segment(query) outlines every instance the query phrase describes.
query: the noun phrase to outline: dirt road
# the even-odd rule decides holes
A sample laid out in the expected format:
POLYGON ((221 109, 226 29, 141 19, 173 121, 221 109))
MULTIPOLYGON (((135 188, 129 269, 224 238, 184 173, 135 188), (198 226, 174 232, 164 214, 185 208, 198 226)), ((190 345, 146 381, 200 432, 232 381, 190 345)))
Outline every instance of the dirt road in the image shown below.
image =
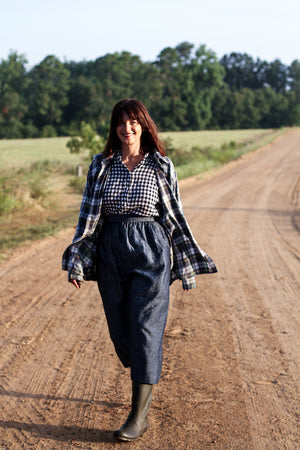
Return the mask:
POLYGON ((185 294, 178 281, 171 287, 171 304, 164 344, 164 363, 162 381, 155 387, 153 405, 150 415, 151 428, 138 442, 129 444, 115 444, 111 434, 127 416, 130 397, 130 382, 128 372, 120 366, 109 339, 105 319, 95 283, 89 282, 77 293, 66 281, 66 275, 60 269, 60 259, 63 250, 72 238, 72 230, 19 251, 7 262, 0 266, 1 291, 0 418, 0 449, 106 449, 119 448, 154 449, 300 449, 299 425, 300 299, 300 228, 299 203, 300 131, 292 131, 269 146, 228 166, 204 181, 194 179, 181 183, 181 191, 185 212, 194 233, 201 246, 214 258, 219 270, 219 274, 198 276, 196 289, 185 294))

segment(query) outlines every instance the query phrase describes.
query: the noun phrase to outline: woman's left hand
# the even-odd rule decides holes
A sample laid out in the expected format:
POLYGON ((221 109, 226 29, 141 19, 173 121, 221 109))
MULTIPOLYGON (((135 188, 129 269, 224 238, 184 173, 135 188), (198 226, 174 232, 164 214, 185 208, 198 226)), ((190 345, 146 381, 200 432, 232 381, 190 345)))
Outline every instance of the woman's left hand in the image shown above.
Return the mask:
POLYGON ((74 285, 76 288, 76 289, 80 289, 81 287, 81 283, 83 282, 78 280, 72 279, 74 280, 70 280, 70 283, 74 285))

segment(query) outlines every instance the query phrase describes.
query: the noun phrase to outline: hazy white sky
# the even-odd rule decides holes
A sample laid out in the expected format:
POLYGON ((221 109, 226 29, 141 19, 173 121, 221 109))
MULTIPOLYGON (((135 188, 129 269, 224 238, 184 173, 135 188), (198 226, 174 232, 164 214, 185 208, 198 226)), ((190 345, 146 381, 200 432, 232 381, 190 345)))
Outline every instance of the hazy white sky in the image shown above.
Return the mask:
POLYGON ((30 66, 37 64, 49 54, 53 54, 62 60, 93 60, 108 53, 120 52, 124 50, 140 56, 143 61, 154 61, 161 50, 168 46, 175 47, 179 42, 187 41, 198 47, 201 43, 216 52, 218 58, 233 51, 247 53, 254 58, 259 57, 268 61, 278 58, 285 64, 289 64, 295 59, 300 59, 300 0, 150 0, 146 2, 138 0, 0 0, 0 59, 6 59, 11 49, 26 56, 30 66))

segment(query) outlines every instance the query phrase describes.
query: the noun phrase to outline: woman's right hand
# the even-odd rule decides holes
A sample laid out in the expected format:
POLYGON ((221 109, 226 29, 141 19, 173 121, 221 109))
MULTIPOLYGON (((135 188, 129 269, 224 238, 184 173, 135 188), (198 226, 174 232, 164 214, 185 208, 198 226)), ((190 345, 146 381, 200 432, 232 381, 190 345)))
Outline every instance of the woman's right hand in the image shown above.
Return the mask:
POLYGON ((74 280, 70 280, 70 283, 74 285, 76 289, 80 289, 82 281, 77 280, 73 279, 74 280))

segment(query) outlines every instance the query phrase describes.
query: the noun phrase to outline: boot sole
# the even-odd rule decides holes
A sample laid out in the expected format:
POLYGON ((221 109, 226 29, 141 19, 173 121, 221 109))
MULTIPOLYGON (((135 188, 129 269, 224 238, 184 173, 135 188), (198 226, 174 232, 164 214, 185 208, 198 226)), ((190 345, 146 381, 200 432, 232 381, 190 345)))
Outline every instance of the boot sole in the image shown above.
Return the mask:
POLYGON ((148 427, 143 431, 138 435, 138 436, 134 438, 130 438, 125 436, 115 436, 114 434, 115 439, 118 441, 127 442, 131 442, 136 440, 140 438, 148 429, 148 427))

